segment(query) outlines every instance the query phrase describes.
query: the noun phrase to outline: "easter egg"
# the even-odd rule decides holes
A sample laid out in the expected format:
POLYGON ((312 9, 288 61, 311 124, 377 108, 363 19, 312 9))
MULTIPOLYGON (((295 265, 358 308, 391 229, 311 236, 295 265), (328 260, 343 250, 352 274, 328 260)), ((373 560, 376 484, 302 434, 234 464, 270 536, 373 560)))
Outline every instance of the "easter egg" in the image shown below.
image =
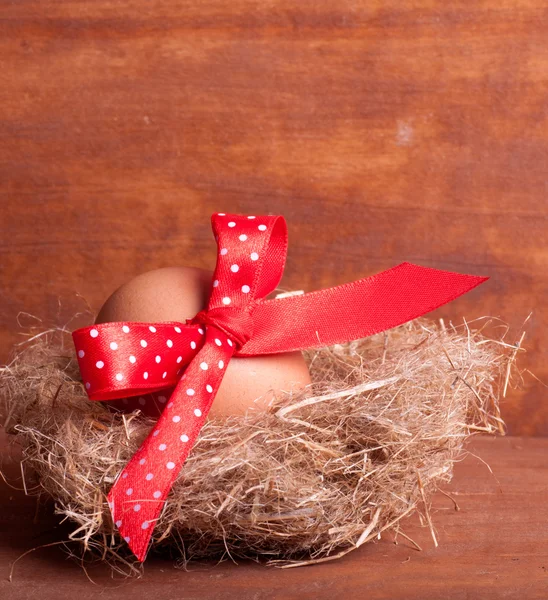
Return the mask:
MULTIPOLYGON (((143 273, 121 286, 108 298, 97 315, 96 323, 127 321, 156 323, 166 321, 178 321, 183 323, 207 307, 212 280, 212 272, 192 267, 169 267, 143 273)), ((208 418, 245 414, 249 409, 265 411, 277 391, 297 391, 311 383, 309 371, 301 352, 289 352, 270 355, 247 357, 233 357, 229 362, 219 389, 208 414, 208 418)), ((118 408, 125 409, 139 408, 147 414, 158 415, 173 388, 153 394, 111 403, 118 408)))

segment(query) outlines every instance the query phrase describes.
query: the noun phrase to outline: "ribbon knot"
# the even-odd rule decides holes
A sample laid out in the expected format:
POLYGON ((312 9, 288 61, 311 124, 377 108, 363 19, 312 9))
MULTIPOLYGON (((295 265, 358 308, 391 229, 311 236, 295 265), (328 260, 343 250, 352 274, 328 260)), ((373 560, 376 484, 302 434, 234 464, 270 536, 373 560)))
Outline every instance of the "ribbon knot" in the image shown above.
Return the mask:
POLYGON ((157 391, 171 396, 152 430, 117 478, 107 497, 114 523, 139 560, 144 560, 153 531, 169 492, 202 428, 229 362, 233 356, 252 356, 286 352, 346 342, 375 334, 420 316, 454 299, 487 279, 404 263, 368 278, 306 294, 266 299, 279 283, 285 264, 287 249, 287 226, 282 216, 252 216, 218 213, 212 216, 213 231, 219 248, 208 307, 186 323, 170 322, 149 323, 123 322, 97 324, 74 331, 73 336, 83 382, 91 400, 105 400, 130 397, 157 391))
POLYGON ((202 324, 208 326, 212 326, 223 332, 234 345, 236 355, 252 336, 253 332, 253 320, 248 307, 234 309, 229 307, 207 309, 201 310, 193 319, 187 320, 187 324, 202 324))

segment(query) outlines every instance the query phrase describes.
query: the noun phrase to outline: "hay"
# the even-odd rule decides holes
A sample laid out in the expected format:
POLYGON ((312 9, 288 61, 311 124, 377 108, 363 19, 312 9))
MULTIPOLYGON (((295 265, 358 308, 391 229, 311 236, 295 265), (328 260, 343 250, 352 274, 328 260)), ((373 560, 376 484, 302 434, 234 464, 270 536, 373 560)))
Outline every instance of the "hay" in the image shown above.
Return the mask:
MULTIPOLYGON (((521 344, 507 344, 502 333, 495 339, 484 337, 485 318, 456 328, 421 319, 369 338, 305 353, 314 383, 298 395, 279 391, 268 412, 250 411, 248 415, 207 421, 169 496, 154 533, 153 549, 166 549, 183 564, 202 557, 267 558, 267 564, 286 567, 336 559, 391 528, 399 527, 399 520, 418 509, 436 538, 429 510, 431 493, 452 478, 453 463, 463 457, 463 442, 475 432, 505 433, 498 406, 500 391, 510 381, 510 366, 521 344)), ((56 330, 37 336, 24 345, 0 375, 0 395, 8 432, 13 434, 23 448, 22 468, 28 493, 46 494, 55 500, 55 511, 74 522, 73 540, 79 540, 92 555, 134 569, 131 555, 112 524, 105 494, 155 422, 138 411, 128 414, 114 412, 101 403, 89 401, 81 384, 73 347, 68 331, 56 330)))

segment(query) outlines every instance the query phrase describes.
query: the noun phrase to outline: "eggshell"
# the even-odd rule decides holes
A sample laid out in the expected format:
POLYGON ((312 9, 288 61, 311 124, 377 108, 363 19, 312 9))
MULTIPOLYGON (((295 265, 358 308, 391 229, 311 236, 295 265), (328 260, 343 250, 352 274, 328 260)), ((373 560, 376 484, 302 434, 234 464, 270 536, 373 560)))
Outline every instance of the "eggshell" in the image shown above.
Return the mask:
MULTIPOLYGON (((207 306, 213 273, 201 269, 189 267, 168 267, 144 273, 124 284, 109 297, 97 316, 96 323, 123 321, 150 322, 173 321, 185 322, 207 306)), ((231 359, 208 416, 212 418, 244 413, 252 407, 256 410, 265 410, 272 399, 276 390, 298 390, 311 382, 308 368, 300 351, 280 354, 231 359)))

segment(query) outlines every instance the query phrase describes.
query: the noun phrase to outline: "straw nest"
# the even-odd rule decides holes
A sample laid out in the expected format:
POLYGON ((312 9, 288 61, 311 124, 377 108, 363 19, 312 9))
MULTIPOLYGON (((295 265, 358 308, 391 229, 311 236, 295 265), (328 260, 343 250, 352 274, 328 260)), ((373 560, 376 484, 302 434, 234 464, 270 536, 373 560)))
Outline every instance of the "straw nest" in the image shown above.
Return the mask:
MULTIPOLYGON (((520 344, 507 344, 504 332, 492 339, 484 336, 485 319, 455 327, 420 319, 367 339, 306 352, 314 384, 298 395, 279 391, 268 412, 249 411, 247 415, 207 421, 170 494, 154 532, 152 551, 166 549, 184 565, 193 558, 220 557, 266 558, 269 565, 288 567, 338 558, 389 529, 398 527, 401 519, 418 509, 435 536, 429 509, 431 493, 452 478, 453 463, 463 457, 463 444, 471 434, 505 432, 497 401, 513 376, 510 369, 520 344)), ((69 331, 53 330, 36 336, 23 345, 0 374, 0 399, 6 428, 22 446, 26 493, 45 494, 55 501, 55 511, 75 523, 71 539, 81 541, 85 551, 131 570, 136 565, 112 523, 106 498, 109 488, 155 422, 138 411, 128 414, 111 411, 104 403, 89 402, 82 385, 69 331)))

